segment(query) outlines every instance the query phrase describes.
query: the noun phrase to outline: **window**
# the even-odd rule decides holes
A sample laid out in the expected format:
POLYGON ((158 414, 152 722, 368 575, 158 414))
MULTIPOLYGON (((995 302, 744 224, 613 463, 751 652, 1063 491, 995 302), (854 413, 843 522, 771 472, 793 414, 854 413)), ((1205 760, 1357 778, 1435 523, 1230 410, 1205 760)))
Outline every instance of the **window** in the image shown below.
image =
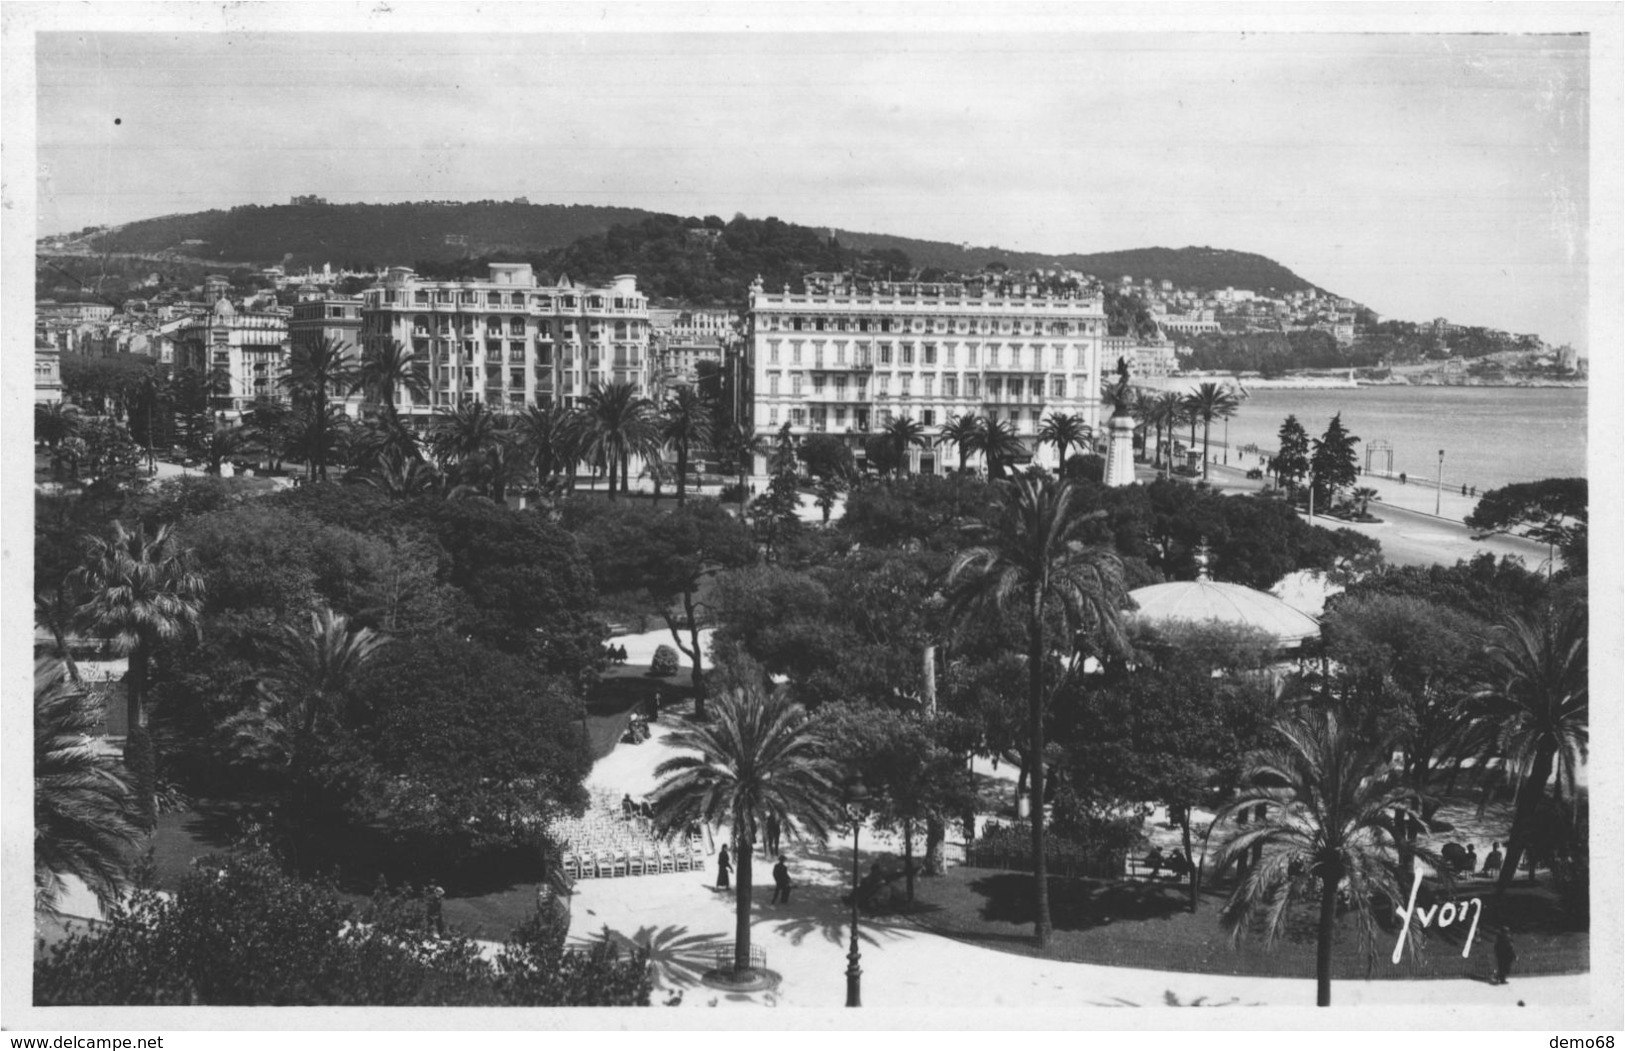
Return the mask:
POLYGON ((1059 399, 1065 397, 1065 378, 1061 376, 1057 376, 1052 378, 1052 397, 1059 399))
POLYGON ((988 379, 987 384, 988 396, 991 398, 996 398, 1000 396, 1002 392, 1002 380, 996 377, 988 379))
POLYGON ((935 415, 934 410, 928 409, 922 410, 921 421, 923 425, 929 427, 935 425, 935 415))
POLYGON ((886 375, 880 375, 876 377, 876 393, 883 396, 889 394, 889 381, 890 377, 886 375))
POLYGON ((879 360, 881 365, 890 365, 892 362, 891 349, 891 343, 879 343, 879 360))
POLYGON ((957 396, 957 379, 953 376, 946 376, 943 381, 943 396, 952 398, 957 396))
POLYGON ((825 388, 825 373, 818 372, 813 374, 813 391, 815 395, 822 396, 825 388))
POLYGON ((967 397, 974 398, 980 397, 980 379, 974 376, 966 377, 966 393, 967 397))
POLYGON ((903 374, 901 377, 901 394, 908 397, 911 393, 913 374, 903 374))
POLYGON ((798 340, 791 340, 791 364, 801 364, 802 358, 802 341, 798 340))
POLYGON ((923 377, 922 393, 927 397, 933 396, 935 375, 928 374, 923 377))
POLYGON ((837 375, 834 380, 834 387, 837 397, 845 398, 847 387, 847 377, 844 375, 837 375))
POLYGON ((846 420, 846 411, 845 407, 837 406, 834 411, 835 426, 840 427, 845 426, 846 420))
POLYGON ((791 372, 791 393, 798 396, 802 393, 802 383, 803 377, 801 372, 791 372))
POLYGON ((843 340, 835 341, 835 362, 839 365, 845 365, 847 360, 847 342, 843 340))
POLYGON ((826 330, 826 321, 824 317, 819 317, 814 320, 814 329, 821 332, 826 330))
POLYGON ((776 372, 771 372, 767 374, 768 384, 768 394, 777 396, 779 393, 780 374, 776 372))
POLYGON ((804 427, 806 420, 806 409, 796 408, 791 410, 791 422, 794 427, 804 427))
POLYGON ((901 363, 905 365, 910 365, 914 364, 914 343, 904 342, 901 346, 901 363))
POLYGON ((770 424, 777 425, 779 421, 778 407, 776 406, 770 406, 768 411, 769 413, 768 419, 770 424))
POLYGON ((947 343, 944 347, 943 365, 952 366, 955 364, 955 357, 956 343, 947 343))
POLYGON ((791 320, 791 328, 795 331, 803 331, 803 319, 798 317, 791 320))

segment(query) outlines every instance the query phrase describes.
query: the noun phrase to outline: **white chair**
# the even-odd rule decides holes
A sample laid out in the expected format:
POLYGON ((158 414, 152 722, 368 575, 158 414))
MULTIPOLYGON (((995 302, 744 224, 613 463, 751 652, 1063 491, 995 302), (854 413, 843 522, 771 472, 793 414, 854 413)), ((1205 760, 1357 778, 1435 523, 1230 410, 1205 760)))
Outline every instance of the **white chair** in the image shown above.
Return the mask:
POLYGON ((658 866, 659 873, 668 873, 676 871, 675 859, 671 850, 669 847, 657 848, 658 866))
POLYGON ((627 869, 628 875, 635 876, 640 876, 644 874, 645 870, 645 865, 643 856, 640 850, 636 852, 630 852, 626 855, 627 859, 627 869))

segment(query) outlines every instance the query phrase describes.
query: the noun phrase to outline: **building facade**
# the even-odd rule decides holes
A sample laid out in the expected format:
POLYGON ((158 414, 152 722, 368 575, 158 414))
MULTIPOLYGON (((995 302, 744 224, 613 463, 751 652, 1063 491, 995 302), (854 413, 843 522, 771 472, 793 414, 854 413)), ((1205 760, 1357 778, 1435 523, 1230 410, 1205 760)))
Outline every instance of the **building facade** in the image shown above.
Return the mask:
MULTIPOLYGON (((313 289, 301 289, 300 299, 292 306, 288 324, 290 352, 318 347, 329 339, 350 346, 353 360, 359 360, 361 349, 362 298, 320 294, 313 289)), ((343 402, 346 413, 353 417, 358 415, 361 402, 359 394, 353 394, 343 402)))
POLYGON ((34 352, 34 399, 37 404, 63 401, 60 352, 55 344, 47 339, 37 337, 34 352))
POLYGON ((195 369, 216 377, 211 408, 228 420, 238 419, 259 397, 280 396, 280 379, 289 348, 288 318, 279 314, 239 312, 228 299, 222 298, 206 314, 187 319, 174 331, 174 355, 177 366, 195 369))
POLYGON ((396 407, 415 428, 426 429, 435 412, 481 401, 497 412, 516 413, 531 405, 576 405, 598 384, 632 383, 640 395, 651 397, 649 301, 637 290, 635 275, 619 275, 608 288, 579 287, 564 276, 555 286, 539 285, 529 264, 492 263, 488 280, 434 281, 421 279, 408 267, 391 267, 380 286, 363 293, 360 341, 397 339, 428 365, 429 400, 413 399, 405 390, 397 391, 396 407))
MULTIPOLYGON (((979 294, 960 285, 825 285, 810 294, 768 293, 758 281, 751 287, 747 343, 751 379, 750 416, 758 433, 775 433, 787 422, 793 435, 834 434, 847 438, 861 462, 864 439, 901 416, 917 420, 934 436, 943 425, 967 412, 1010 423, 1040 463, 1054 467, 1054 449, 1035 447, 1041 420, 1053 412, 1078 414, 1093 428, 1103 422, 1099 395, 1102 342, 1107 331, 1102 297, 979 294)), ((957 457, 934 447, 910 450, 910 470, 939 474, 957 462, 957 457)), ((765 473, 765 461, 758 456, 758 473, 765 473)))

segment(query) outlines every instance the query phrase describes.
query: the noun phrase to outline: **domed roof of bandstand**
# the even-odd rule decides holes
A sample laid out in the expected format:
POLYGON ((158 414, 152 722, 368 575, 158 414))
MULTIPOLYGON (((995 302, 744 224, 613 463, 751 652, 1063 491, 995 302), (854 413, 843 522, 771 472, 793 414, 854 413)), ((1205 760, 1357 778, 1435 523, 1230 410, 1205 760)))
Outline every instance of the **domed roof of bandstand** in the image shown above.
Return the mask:
POLYGON ((1268 633, 1283 648, 1292 648, 1320 634, 1319 621, 1273 596, 1238 584, 1213 581, 1208 577, 1206 544, 1197 552, 1198 576, 1196 580, 1167 582, 1136 589, 1130 593, 1138 607, 1135 617, 1150 623, 1181 621, 1199 623, 1210 622, 1255 628, 1268 633))

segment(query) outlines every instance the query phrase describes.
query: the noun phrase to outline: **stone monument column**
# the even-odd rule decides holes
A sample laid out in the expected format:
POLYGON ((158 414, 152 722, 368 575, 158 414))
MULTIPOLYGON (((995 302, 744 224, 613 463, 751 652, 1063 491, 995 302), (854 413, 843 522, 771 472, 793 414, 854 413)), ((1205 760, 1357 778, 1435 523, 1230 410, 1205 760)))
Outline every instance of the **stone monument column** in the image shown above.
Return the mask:
POLYGON ((1133 438, 1136 425, 1134 419, 1124 411, 1120 410, 1107 421, 1108 439, 1109 443, 1104 475, 1104 484, 1109 487, 1119 487, 1133 484, 1135 480, 1133 457, 1133 438))

